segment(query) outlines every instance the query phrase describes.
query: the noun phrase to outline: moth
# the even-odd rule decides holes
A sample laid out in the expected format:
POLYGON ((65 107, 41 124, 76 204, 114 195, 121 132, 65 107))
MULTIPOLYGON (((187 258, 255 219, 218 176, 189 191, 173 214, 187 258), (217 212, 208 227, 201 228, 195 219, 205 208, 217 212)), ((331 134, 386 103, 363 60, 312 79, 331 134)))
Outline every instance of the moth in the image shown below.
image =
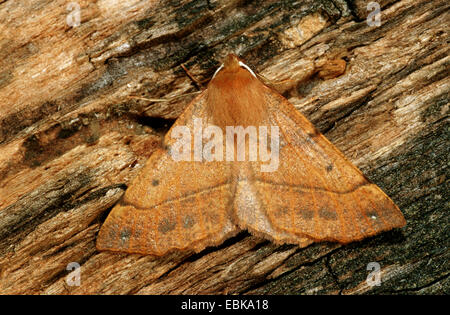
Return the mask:
POLYGON ((235 55, 230 54, 216 72, 205 90, 192 101, 164 137, 164 145, 152 154, 141 171, 109 214, 99 232, 96 245, 98 249, 160 256, 174 250, 192 250, 198 252, 209 246, 216 246, 242 230, 280 244, 296 244, 303 247, 315 242, 331 241, 345 244, 405 225, 405 219, 397 206, 378 186, 372 183, 290 103, 282 96, 261 82, 250 68, 235 55), (251 143, 260 145, 256 149, 251 143))

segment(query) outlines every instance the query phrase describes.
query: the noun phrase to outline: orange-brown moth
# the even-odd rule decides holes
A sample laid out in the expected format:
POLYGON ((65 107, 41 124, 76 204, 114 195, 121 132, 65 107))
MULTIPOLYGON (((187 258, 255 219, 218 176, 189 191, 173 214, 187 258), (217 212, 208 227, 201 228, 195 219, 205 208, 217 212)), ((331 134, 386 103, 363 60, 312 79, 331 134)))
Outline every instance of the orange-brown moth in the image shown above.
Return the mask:
POLYGON ((164 137, 164 145, 153 153, 141 171, 128 188, 121 200, 112 210, 101 228, 97 240, 97 249, 156 255, 163 255, 172 250, 190 250, 200 251, 206 247, 219 245, 226 239, 245 229, 251 233, 278 243, 287 243, 305 246, 313 242, 328 241, 347 243, 405 225, 405 219, 396 205, 379 187, 372 183, 300 113, 282 96, 262 83, 236 55, 229 55, 208 84, 207 89, 194 99, 164 137), (230 126, 241 126, 245 132, 240 141, 237 133, 213 139, 217 132, 230 126), (259 150, 256 160, 251 151, 251 139, 259 127, 259 150), (263 169, 269 162, 267 156, 276 152, 279 159, 272 170, 263 169), (182 134, 190 134, 186 139, 194 141, 179 142, 182 134), (181 160, 174 152, 187 152, 181 160), (199 124, 215 127, 199 129, 199 124), (239 148, 244 145, 244 154, 240 156, 239 148), (276 141, 263 140, 262 134, 276 141), (207 142, 202 148, 202 141, 207 142))

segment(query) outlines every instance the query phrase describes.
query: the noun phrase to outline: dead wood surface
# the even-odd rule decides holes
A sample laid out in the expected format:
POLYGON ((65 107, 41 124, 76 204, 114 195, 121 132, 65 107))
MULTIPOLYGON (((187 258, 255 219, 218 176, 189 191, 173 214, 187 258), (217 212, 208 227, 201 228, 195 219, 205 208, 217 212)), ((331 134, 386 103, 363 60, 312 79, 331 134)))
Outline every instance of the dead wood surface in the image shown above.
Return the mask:
POLYGON ((381 26, 370 26, 366 21, 368 0, 279 1, 180 0, 162 1, 80 1, 81 24, 77 27, 67 25, 67 1, 46 1, 2 0, 0 7, 0 294, 297 294, 361 294, 365 293, 432 294, 449 293, 449 160, 449 45, 450 3, 446 0, 382 0, 381 26), (166 102, 150 102, 129 97, 166 98, 198 91, 181 67, 183 63, 200 81, 209 78, 228 52, 238 53, 256 71, 272 81, 285 81, 278 89, 374 182, 380 186, 400 207, 407 221, 407 227, 348 245, 315 244, 303 249, 290 245, 278 246, 243 232, 217 248, 210 248, 198 254, 174 253, 160 258, 95 251, 95 241, 99 228, 111 208, 160 142, 161 138, 193 97, 186 96, 166 102), (316 71, 328 60, 341 59, 347 62, 345 74, 336 78, 320 77, 316 71), (73 261, 81 265, 81 286, 68 286, 66 266, 73 261), (366 284, 369 262, 378 262, 381 267, 381 285, 372 287, 366 284))

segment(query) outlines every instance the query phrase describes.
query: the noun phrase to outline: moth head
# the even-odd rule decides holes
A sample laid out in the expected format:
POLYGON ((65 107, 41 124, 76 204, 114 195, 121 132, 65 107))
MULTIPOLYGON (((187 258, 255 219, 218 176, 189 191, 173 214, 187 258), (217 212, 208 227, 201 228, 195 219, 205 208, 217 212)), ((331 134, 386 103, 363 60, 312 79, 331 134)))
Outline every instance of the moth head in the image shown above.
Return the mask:
POLYGON ((234 54, 228 54, 223 64, 224 68, 223 66, 224 71, 227 71, 234 72, 238 71, 240 67, 240 63, 242 63, 242 60, 234 54))
POLYGON ((256 77, 255 73, 238 57, 234 54, 229 54, 225 59, 224 63, 217 69, 213 76, 213 78, 220 72, 226 72, 233 73, 237 72, 242 69, 246 69, 251 74, 255 77, 256 77))

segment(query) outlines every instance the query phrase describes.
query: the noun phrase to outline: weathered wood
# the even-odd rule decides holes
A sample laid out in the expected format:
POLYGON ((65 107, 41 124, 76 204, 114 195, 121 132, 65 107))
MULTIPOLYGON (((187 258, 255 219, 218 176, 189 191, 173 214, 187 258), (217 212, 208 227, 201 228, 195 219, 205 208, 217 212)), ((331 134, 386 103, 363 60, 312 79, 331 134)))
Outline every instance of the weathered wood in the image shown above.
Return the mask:
POLYGON ((449 44, 450 4, 444 0, 423 0, 381 1, 381 26, 370 26, 366 21, 368 0, 274 1, 179 0, 173 1, 79 1, 82 22, 77 28, 67 25, 66 1, 0 1, 0 249, 0 293, 63 294, 91 293, 184 294, 190 293, 315 294, 405 293, 424 294, 449 293, 449 190, 448 169, 449 143, 448 119, 449 101, 449 44), (161 137, 193 97, 172 98, 167 102, 151 102, 129 97, 167 98, 197 91, 195 86, 179 65, 184 64, 200 81, 209 78, 229 51, 241 55, 253 69, 272 81, 285 83, 274 85, 359 167, 399 205, 407 221, 407 227, 349 245, 315 244, 303 249, 288 245, 278 246, 243 232, 217 248, 210 248, 198 254, 174 253, 160 258, 95 251, 95 239, 100 226, 111 208, 160 142, 161 137), (334 79, 317 73, 323 64, 336 58, 347 62, 345 74, 334 79), (366 282, 368 262, 378 262, 381 267, 381 286, 369 287, 366 282), (69 286, 66 282, 67 266, 71 261, 81 264, 81 286, 69 286))

